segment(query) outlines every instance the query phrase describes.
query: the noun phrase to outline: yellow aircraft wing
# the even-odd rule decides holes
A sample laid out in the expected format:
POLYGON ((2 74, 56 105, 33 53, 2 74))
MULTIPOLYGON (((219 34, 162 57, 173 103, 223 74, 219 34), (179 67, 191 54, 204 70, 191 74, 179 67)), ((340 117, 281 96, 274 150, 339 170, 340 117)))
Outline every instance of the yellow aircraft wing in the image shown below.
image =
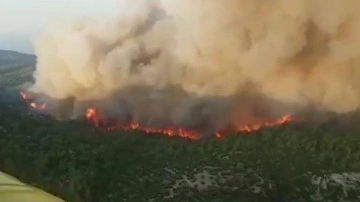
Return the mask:
POLYGON ((0 172, 0 202, 66 202, 56 197, 39 189, 30 186, 23 183, 17 179, 10 176, 2 172, 0 172))

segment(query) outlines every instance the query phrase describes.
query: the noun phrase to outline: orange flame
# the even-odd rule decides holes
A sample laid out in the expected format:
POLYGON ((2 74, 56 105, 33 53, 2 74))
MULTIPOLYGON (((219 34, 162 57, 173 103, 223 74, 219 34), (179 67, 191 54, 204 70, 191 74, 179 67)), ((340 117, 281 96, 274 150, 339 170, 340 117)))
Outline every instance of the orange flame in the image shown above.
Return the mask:
MULTIPOLYGON (((138 122, 133 122, 125 126, 119 123, 107 128, 109 130, 121 129, 122 130, 139 130, 148 134, 153 134, 157 133, 166 135, 171 137, 176 136, 189 139, 195 140, 200 139, 200 135, 198 132, 194 131, 187 130, 182 128, 178 129, 170 128, 152 128, 141 126, 138 122)), ((289 115, 285 115, 274 121, 270 122, 266 122, 250 125, 246 125, 236 128, 234 132, 253 132, 259 130, 264 127, 268 127, 281 125, 292 121, 292 117, 289 115)), ((85 115, 87 120, 91 123, 99 128, 101 120, 98 114, 96 109, 92 108, 87 108, 85 115)), ((216 138, 221 138, 224 136, 220 132, 216 132, 215 135, 216 138)))
MULTIPOLYGON (((171 137, 176 136, 178 136, 184 138, 191 139, 195 140, 200 138, 198 133, 194 131, 190 131, 182 129, 177 129, 165 128, 161 129, 149 128, 140 126, 140 124, 136 122, 132 122, 131 124, 125 125, 119 124, 119 123, 107 128, 109 130, 114 130, 119 129, 128 131, 129 130, 139 130, 146 133, 147 134, 152 134, 157 133, 164 134, 171 137)), ((85 115, 86 119, 96 127, 100 126, 101 119, 100 119, 96 109, 92 108, 88 108, 86 111, 85 115)))
POLYGON ((264 127, 269 127, 273 126, 282 125, 291 121, 292 121, 292 117, 289 115, 285 115, 276 120, 271 122, 264 122, 251 125, 246 125, 238 127, 237 128, 236 130, 239 132, 251 132, 259 130, 264 127))
POLYGON ((98 121, 100 121, 98 117, 96 109, 92 108, 90 108, 86 110, 86 116, 87 120, 88 120, 92 123, 97 127, 99 127, 100 122, 98 121))
MULTIPOLYGON (((147 134, 156 134, 154 133, 163 134, 171 137, 178 136, 184 138, 195 140, 200 139, 200 135, 198 132, 184 129, 182 128, 177 129, 173 128, 151 128, 142 126, 138 123, 134 121, 129 124, 125 125, 118 123, 107 128, 109 130, 121 129, 122 130, 139 130, 147 134)), ((264 127, 269 127, 281 125, 292 121, 292 117, 289 115, 285 115, 274 121, 267 121, 254 124, 246 124, 235 128, 235 132, 245 132, 250 133, 259 130, 264 127)), ((94 108, 88 108, 85 113, 85 116, 88 121, 96 127, 100 127, 101 121, 102 121, 97 110, 94 108)), ((27 103, 30 108, 40 110, 46 110, 46 104, 38 104, 32 101, 28 94, 22 91, 20 93, 21 98, 27 103)), ((221 138, 224 136, 220 132, 216 132, 215 135, 216 138, 221 138)))
POLYGON ((31 100, 27 93, 26 93, 22 91, 20 93, 20 97, 27 103, 30 108, 38 110, 42 110, 41 111, 46 109, 46 104, 39 104, 32 101, 31 100))

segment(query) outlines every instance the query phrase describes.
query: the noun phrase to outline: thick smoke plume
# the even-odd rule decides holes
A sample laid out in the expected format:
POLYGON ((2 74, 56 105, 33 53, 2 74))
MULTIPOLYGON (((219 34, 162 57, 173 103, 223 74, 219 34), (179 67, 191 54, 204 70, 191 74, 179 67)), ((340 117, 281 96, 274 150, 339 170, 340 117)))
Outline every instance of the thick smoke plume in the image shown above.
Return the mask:
POLYGON ((206 133, 218 130, 222 128, 279 116, 285 114, 298 114, 309 108, 337 113, 346 113, 358 110, 360 105, 360 2, 355 0, 185 0, 121 0, 119 7, 119 16, 114 20, 96 19, 83 19, 49 27, 36 41, 36 51, 38 58, 37 70, 34 74, 35 83, 29 90, 33 93, 39 95, 38 99, 48 104, 48 112, 59 118, 81 117, 87 107, 96 107, 103 118, 115 119, 123 121, 136 120, 145 125, 160 127, 171 125, 197 129, 206 133))

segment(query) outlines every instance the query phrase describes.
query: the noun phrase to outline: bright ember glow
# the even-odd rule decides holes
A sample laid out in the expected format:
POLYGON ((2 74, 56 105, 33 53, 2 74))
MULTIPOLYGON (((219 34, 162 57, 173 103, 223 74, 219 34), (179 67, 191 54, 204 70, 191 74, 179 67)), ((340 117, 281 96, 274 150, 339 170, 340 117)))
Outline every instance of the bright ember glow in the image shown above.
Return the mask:
MULTIPOLYGON (((152 128, 141 126, 137 121, 133 121, 125 125, 121 123, 115 123, 110 126, 106 126, 108 130, 138 130, 143 132, 147 134, 163 134, 172 137, 177 136, 188 139, 196 140, 200 139, 200 135, 197 131, 193 131, 182 128, 177 128, 177 129, 169 127, 170 128, 152 128)), ((232 132, 253 132, 259 130, 264 127, 269 127, 281 125, 292 121, 292 117, 289 115, 285 115, 274 121, 264 121, 254 124, 246 124, 235 128, 232 132)), ((86 120, 96 127, 100 127, 102 120, 96 108, 88 108, 85 112, 85 116, 86 120)), ((28 94, 24 92, 20 92, 21 97, 27 104, 30 108, 38 110, 46 110, 46 104, 38 104, 32 101, 28 94)), ((213 135, 217 138, 222 138, 223 134, 219 131, 213 135)))
POLYGON ((92 108, 90 108, 86 110, 86 114, 85 115, 87 120, 94 124, 97 127, 99 127, 100 121, 97 115, 96 109, 92 108))
POLYGON ((20 93, 21 98, 25 101, 30 108, 43 111, 44 110, 46 109, 46 104, 39 104, 32 101, 31 100, 27 93, 26 93, 22 91, 20 93))
POLYGON ((263 127, 268 127, 280 125, 287 123, 291 121, 292 121, 292 117, 289 115, 285 115, 274 121, 268 122, 264 122, 251 125, 247 125, 241 126, 237 128, 237 131, 242 132, 249 132, 256 131, 262 128, 263 127))
MULTIPOLYGON (((178 136, 184 138, 191 139, 195 140, 200 138, 199 137, 198 133, 194 131, 190 131, 182 129, 162 128, 158 129, 154 128, 143 127, 138 123, 134 121, 129 124, 124 125, 119 123, 115 123, 115 124, 106 128, 109 130, 127 130, 125 131, 132 130, 139 130, 144 132, 147 134, 163 134, 171 137, 176 136, 178 136)), ((101 121, 95 108, 88 108, 86 111, 85 116, 89 122, 95 126, 95 127, 99 127, 101 121)))
MULTIPOLYGON (((134 121, 129 124, 125 125, 117 123, 111 126, 106 129, 113 130, 119 129, 122 130, 139 130, 144 132, 147 134, 162 134, 173 137, 174 136, 178 136, 184 138, 196 140, 201 138, 198 132, 194 131, 187 130, 182 128, 178 129, 170 128, 154 128, 144 127, 135 121, 134 121)), ((288 115, 285 115, 274 121, 263 122, 255 124, 247 124, 236 128, 234 132, 253 132, 259 130, 264 127, 268 127, 282 125, 291 121, 292 121, 292 117, 288 115)), ((98 114, 96 108, 87 108, 85 115, 88 121, 96 127, 100 126, 101 119, 98 114)), ((220 132, 216 132, 214 136, 217 138, 221 138, 224 136, 220 132)))

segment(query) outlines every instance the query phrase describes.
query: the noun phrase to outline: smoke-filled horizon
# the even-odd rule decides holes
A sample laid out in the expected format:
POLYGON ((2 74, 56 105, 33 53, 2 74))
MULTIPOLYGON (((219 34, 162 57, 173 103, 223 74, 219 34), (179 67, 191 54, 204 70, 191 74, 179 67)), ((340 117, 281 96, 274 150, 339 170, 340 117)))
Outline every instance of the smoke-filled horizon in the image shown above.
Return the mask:
POLYGON ((135 119, 146 124, 161 126, 171 124, 199 128, 210 128, 211 131, 220 129, 228 125, 235 125, 245 122, 251 122, 260 117, 271 117, 302 112, 310 107, 336 113, 346 113, 358 110, 360 105, 360 2, 353 0, 224 0, 220 1, 200 0, 122 0, 118 17, 112 21, 82 19, 51 26, 36 40, 37 68, 34 74, 35 83, 29 90, 34 93, 43 95, 50 98, 45 100, 50 105, 49 112, 59 116, 55 111, 61 111, 64 118, 82 115, 84 108, 96 106, 104 117, 122 119, 135 119), (62 100, 61 105, 55 105, 55 101, 62 100))

